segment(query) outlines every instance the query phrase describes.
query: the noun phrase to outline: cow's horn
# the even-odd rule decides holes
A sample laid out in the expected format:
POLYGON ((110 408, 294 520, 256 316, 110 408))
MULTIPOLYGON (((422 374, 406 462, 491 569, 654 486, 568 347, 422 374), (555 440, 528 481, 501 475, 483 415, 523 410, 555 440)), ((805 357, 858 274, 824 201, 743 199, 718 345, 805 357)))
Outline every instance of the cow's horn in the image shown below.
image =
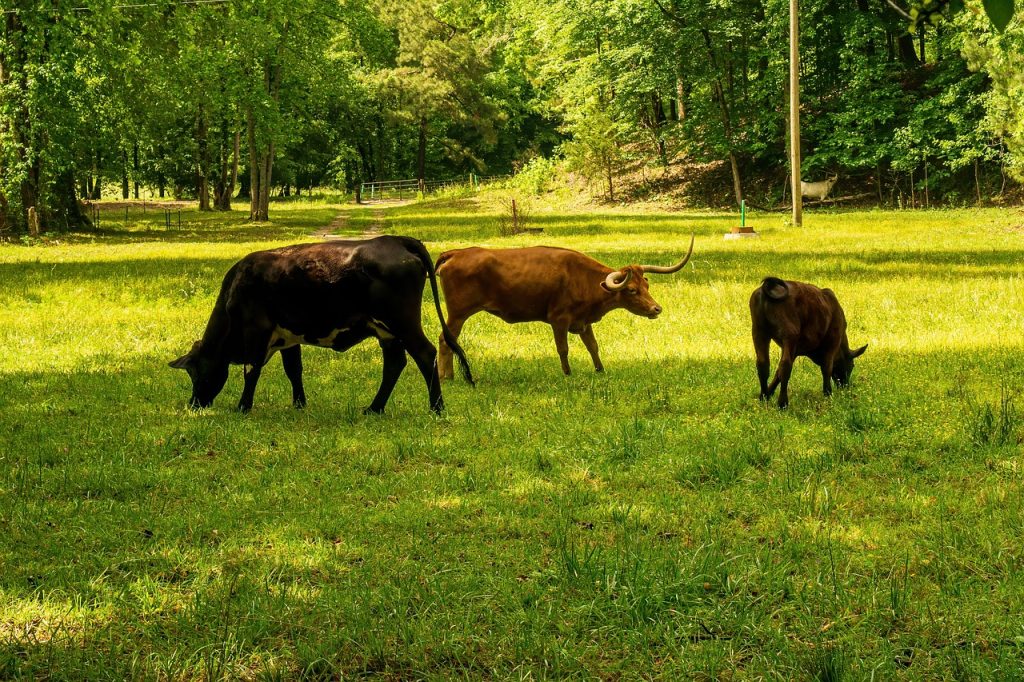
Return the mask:
POLYGON ((632 275, 631 271, 627 269, 622 271, 614 271, 608 274, 604 282, 605 287, 610 291, 615 291, 620 290, 626 286, 630 280, 632 275))
POLYGON ((684 259, 676 265, 670 266, 662 266, 642 265, 641 267, 644 272, 655 274, 672 274, 682 269, 688 262, 692 254, 694 243, 694 235, 692 234, 688 253, 684 259))

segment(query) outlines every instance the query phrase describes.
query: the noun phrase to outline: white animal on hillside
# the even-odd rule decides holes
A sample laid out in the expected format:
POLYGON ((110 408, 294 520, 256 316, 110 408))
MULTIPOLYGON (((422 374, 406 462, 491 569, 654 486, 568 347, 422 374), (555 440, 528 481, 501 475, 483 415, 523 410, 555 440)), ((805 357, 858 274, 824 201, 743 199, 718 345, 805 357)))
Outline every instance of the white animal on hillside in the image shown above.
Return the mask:
POLYGON ((838 179, 838 175, 833 175, 824 181, 814 182, 807 182, 801 181, 801 195, 804 197, 810 197, 819 200, 824 200, 828 195, 831 189, 838 179))

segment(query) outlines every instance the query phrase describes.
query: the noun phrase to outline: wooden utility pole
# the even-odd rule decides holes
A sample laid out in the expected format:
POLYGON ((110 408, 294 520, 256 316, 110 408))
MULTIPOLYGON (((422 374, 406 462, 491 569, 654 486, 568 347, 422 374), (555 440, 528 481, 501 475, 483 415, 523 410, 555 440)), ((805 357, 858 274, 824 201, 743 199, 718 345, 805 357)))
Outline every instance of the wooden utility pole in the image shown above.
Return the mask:
POLYGON ((802 226, 802 219, 801 168, 800 147, 799 90, 799 39, 798 0, 790 0, 790 132, 791 160, 792 220, 795 226, 802 226))

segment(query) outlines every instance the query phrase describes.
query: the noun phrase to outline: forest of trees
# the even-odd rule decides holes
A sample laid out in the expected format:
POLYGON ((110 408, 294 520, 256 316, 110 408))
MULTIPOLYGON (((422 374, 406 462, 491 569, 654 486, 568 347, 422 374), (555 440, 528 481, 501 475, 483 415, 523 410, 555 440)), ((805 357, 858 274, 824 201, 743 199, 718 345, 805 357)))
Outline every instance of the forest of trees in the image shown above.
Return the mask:
MULTIPOLYGON (((254 221, 267 220, 271 192, 289 194, 327 185, 352 190, 362 181, 398 178, 444 178, 467 173, 509 173, 539 159, 556 159, 611 196, 619 170, 628 164, 655 167, 716 161, 727 165, 737 201, 751 178, 786 175, 788 0, 167 0, 126 4, 113 0, 4 0, 0 41, 0 230, 78 229, 88 220, 77 200, 105 196, 139 197, 140 186, 162 195, 195 200, 201 209, 224 210, 244 200, 254 221)), ((905 16, 887 0, 801 0, 802 147, 805 180, 839 172, 886 198, 895 190, 929 192, 932 201, 974 202, 998 193, 1019 173, 1024 151, 1024 31, 1017 20, 998 33, 976 4, 937 24, 921 21, 911 33, 905 16)))

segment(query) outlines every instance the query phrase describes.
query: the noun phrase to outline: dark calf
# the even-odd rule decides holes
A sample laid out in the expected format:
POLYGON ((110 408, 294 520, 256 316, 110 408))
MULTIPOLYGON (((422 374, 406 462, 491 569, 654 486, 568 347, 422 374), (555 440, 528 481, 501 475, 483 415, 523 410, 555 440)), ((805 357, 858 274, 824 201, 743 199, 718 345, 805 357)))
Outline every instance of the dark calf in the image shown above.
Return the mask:
POLYGON ((753 342, 755 348, 761 400, 768 400, 781 384, 778 406, 784 409, 788 404, 788 384, 794 359, 799 356, 807 356, 821 368, 824 395, 831 396, 831 382, 843 387, 849 383, 855 360, 866 350, 867 344, 851 352, 847 338, 845 313, 831 289, 822 289, 810 284, 767 277, 750 297, 753 342), (782 354, 775 377, 768 384, 768 375, 770 370, 769 347, 772 340, 782 348, 782 354))

